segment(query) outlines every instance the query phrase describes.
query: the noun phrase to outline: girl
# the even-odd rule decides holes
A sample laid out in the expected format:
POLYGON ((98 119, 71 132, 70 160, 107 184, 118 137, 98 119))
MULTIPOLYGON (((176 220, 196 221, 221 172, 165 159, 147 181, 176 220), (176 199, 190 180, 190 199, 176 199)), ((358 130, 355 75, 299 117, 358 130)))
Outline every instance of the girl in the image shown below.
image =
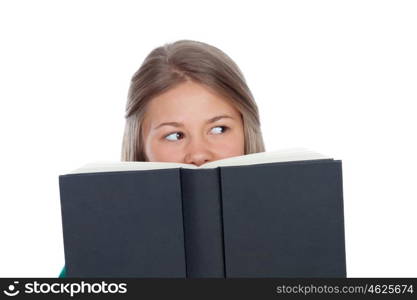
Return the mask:
MULTIPOLYGON (((205 43, 188 40, 181 40, 154 49, 145 59, 138 71, 133 75, 129 90, 125 116, 126 122, 122 146, 122 161, 140 161, 175 162, 199 165, 212 161, 230 157, 265 151, 261 131, 257 105, 238 66, 222 51, 205 43)), ((59 276, 65 278, 65 266, 59 276)))

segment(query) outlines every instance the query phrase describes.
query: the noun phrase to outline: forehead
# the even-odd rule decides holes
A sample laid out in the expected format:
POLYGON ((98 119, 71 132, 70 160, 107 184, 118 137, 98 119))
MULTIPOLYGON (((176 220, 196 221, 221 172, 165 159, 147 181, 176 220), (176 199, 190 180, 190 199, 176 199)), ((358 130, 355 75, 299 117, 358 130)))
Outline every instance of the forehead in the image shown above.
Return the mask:
POLYGON ((152 99, 148 105, 146 113, 146 117, 151 123, 162 121, 171 121, 184 122, 188 120, 197 120, 201 119, 205 120, 208 118, 213 117, 219 114, 227 114, 233 117, 239 116, 239 112, 230 102, 230 101, 214 92, 207 87, 203 85, 189 81, 187 81, 152 99))

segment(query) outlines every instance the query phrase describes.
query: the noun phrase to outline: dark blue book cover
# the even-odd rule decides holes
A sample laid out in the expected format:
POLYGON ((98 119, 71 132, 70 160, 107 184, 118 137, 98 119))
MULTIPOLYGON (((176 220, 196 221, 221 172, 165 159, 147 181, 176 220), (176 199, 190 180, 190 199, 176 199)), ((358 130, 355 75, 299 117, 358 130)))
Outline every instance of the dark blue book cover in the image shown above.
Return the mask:
POLYGON ((125 277, 196 278, 273 277, 346 277, 342 174, 341 161, 330 159, 307 160, 187 169, 182 167, 163 169, 111 171, 68 174, 59 176, 66 268, 68 277, 125 277))

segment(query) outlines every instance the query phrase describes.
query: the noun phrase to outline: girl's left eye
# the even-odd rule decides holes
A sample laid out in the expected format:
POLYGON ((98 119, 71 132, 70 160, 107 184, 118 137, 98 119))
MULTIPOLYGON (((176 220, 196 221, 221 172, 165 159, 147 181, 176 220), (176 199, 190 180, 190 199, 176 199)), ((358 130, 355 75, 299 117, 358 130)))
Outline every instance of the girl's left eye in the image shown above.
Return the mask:
POLYGON ((226 126, 217 126, 212 129, 218 129, 214 131, 216 133, 214 134, 222 133, 226 132, 229 128, 226 126), (222 129, 224 130, 219 130, 219 128, 222 129))

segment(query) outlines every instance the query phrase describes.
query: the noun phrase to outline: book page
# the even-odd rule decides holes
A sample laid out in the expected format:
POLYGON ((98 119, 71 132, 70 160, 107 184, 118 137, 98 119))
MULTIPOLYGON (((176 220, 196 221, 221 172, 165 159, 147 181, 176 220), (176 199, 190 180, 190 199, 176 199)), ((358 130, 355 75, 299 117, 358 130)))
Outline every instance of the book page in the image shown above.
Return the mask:
POLYGON ((174 168, 201 169, 221 167, 260 164, 277 162, 298 161, 303 160, 324 159, 328 159, 331 157, 303 148, 289 148, 270 152, 263 152, 250 154, 213 161, 199 166, 188 164, 168 162, 135 162, 131 161, 127 162, 98 162, 86 164, 82 167, 72 171, 66 174, 92 173, 97 172, 133 171, 134 170, 149 170, 174 168))
POLYGON ((270 152, 263 152, 244 155, 245 156, 232 157, 220 160, 214 161, 202 165, 198 168, 213 168, 221 166, 233 166, 248 165, 268 163, 278 162, 297 161, 303 160, 324 159, 328 159, 331 157, 303 148, 289 148, 270 152))
POLYGON ((102 162, 96 162, 87 164, 66 174, 92 173, 97 172, 108 172, 123 171, 146 170, 164 169, 177 168, 197 168, 197 166, 188 164, 177 163, 165 162, 145 162, 141 161, 139 162, 133 161, 109 162, 104 161, 102 162))

